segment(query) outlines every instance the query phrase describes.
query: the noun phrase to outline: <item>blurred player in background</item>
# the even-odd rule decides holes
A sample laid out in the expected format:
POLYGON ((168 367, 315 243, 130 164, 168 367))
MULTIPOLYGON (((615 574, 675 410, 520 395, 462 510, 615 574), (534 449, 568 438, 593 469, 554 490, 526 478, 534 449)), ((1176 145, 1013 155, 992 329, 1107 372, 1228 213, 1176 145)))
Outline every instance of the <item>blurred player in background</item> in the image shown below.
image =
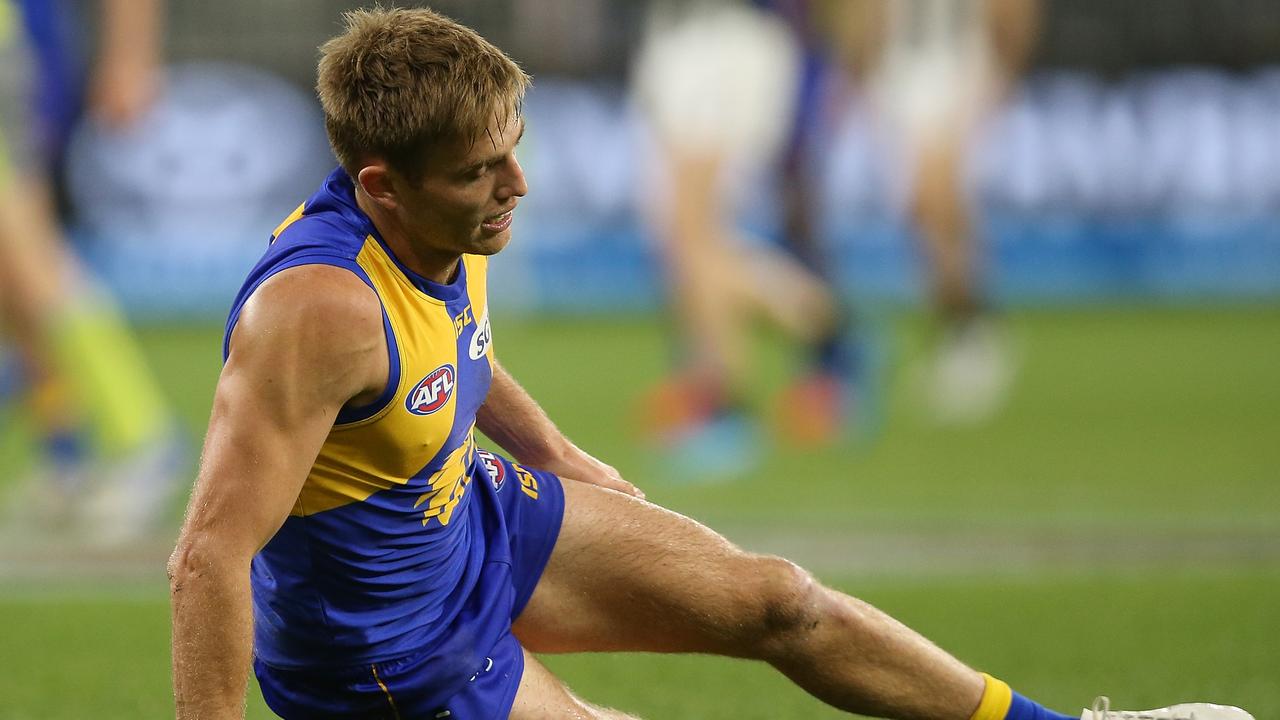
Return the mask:
MULTIPOLYGON (((169 411, 112 299, 86 272, 63 236, 54 206, 51 178, 53 161, 79 108, 72 34, 64 22, 66 6, 47 0, 0 1, 0 216, 0 306, 5 334, 13 343, 31 420, 43 446, 39 469, 21 487, 11 509, 14 516, 55 525, 76 521, 77 529, 97 538, 121 538, 144 530, 163 513, 180 453, 169 411)), ((133 122, 149 105, 160 87, 160 0, 103 0, 100 9, 101 37, 86 92, 87 110, 92 120, 120 130, 133 122)))
POLYGON ((1016 367, 1005 333, 994 316, 982 283, 980 229, 965 184, 966 158, 977 130, 1021 76, 1035 42, 1040 16, 1039 0, 819 0, 824 26, 833 30, 834 45, 867 92, 879 123, 898 154, 897 164, 905 169, 909 214, 925 248, 932 305, 938 321, 939 338, 925 379, 937 418, 943 422, 966 423, 984 421, 1001 406, 1016 367))
POLYGON ((923 242, 938 338, 924 381, 937 419, 962 424, 985 420, 1001 406, 1015 368, 1014 358, 982 287, 977 230, 964 184, 965 158, 978 126, 1022 72, 1037 32, 1037 0, 762 0, 752 3, 723 1, 676 7, 659 2, 637 69, 637 92, 653 126, 663 171, 653 215, 667 266, 681 348, 680 370, 650 398, 650 421, 688 463, 707 473, 743 471, 756 444, 744 397, 750 384, 748 340, 753 322, 763 316, 811 348, 812 366, 780 399, 779 427, 787 437, 807 443, 831 440, 851 419, 865 432, 877 424, 878 363, 864 332, 854 336, 840 301, 833 269, 813 226, 825 210, 817 204, 810 162, 832 125, 832 92, 846 77, 859 79, 905 173, 909 214, 923 242), (777 163, 785 253, 759 242, 743 241, 734 223, 748 183, 777 163))
POLYGON ((821 73, 801 15, 772 12, 785 3, 657 3, 636 65, 635 86, 638 99, 650 122, 658 154, 651 215, 666 264, 680 354, 677 371, 655 392, 646 411, 651 429, 675 450, 674 455, 689 470, 706 476, 731 475, 748 469, 759 444, 748 406, 750 338, 756 320, 768 320, 808 348, 809 366, 779 404, 782 436, 808 445, 835 440, 855 412, 863 426, 870 424, 864 354, 851 339, 849 320, 811 231, 813 206, 804 159, 806 135, 815 127, 821 73), (751 188, 772 170, 780 170, 783 231, 795 254, 746 235, 734 223, 751 188))

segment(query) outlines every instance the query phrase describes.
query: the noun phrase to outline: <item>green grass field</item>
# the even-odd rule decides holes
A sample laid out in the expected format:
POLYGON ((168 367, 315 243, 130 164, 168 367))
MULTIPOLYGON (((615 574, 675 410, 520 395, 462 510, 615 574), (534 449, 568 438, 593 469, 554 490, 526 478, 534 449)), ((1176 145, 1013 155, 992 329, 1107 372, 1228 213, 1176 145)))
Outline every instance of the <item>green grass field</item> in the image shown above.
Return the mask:
MULTIPOLYGON (((1101 692, 1128 708, 1199 698, 1242 704, 1261 719, 1280 717, 1280 308, 1099 309, 1021 311, 1010 318, 1023 355, 1023 370, 1007 411, 982 428, 941 428, 931 424, 914 397, 911 367, 920 359, 925 333, 913 316, 894 321, 887 424, 875 444, 810 451, 776 448, 757 471, 735 483, 699 485, 673 478, 633 434, 636 399, 660 376, 666 356, 658 321, 648 318, 534 320, 497 317, 497 353, 577 442, 615 464, 655 500, 716 526, 747 547, 793 555, 829 582, 872 601, 967 660, 1064 712, 1076 710, 1101 692)), ((47 576, 0 562, 0 667, 0 720, 162 717, 172 713, 168 679, 168 615, 161 569, 117 578, 47 576)), ((607 656, 546 659, 582 696, 654 718, 837 718, 764 668, 740 662, 698 657, 607 656)), ((142 333, 145 349, 194 437, 202 432, 219 363, 217 328, 153 328, 142 333)), ((766 408, 794 359, 767 338, 761 348, 759 403, 766 408)), ((22 427, 9 421, 0 435, 0 479, 18 473, 27 455, 22 427)), ((248 717, 271 717, 253 695, 248 717)))

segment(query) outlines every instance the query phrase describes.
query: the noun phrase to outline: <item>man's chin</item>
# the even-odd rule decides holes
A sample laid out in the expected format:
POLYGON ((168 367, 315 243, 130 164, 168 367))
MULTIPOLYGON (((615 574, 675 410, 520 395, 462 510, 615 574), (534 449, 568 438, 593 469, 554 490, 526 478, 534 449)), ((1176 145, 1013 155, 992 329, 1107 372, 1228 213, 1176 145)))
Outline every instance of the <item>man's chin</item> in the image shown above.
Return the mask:
POLYGON ((497 253, 504 249, 509 243, 511 239, 511 232, 509 228, 498 233, 491 235, 486 234, 476 238, 471 254, 482 255, 492 255, 497 253))

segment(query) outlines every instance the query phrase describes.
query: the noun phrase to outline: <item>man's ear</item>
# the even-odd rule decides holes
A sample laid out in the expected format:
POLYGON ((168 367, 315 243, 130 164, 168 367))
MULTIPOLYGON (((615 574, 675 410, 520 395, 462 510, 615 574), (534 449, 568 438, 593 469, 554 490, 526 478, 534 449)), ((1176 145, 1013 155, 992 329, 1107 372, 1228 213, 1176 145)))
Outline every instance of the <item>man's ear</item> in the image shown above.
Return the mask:
POLYGON ((385 163, 377 162, 362 168, 358 173, 356 181, 363 191, 375 202, 387 209, 395 209, 398 205, 398 197, 392 175, 385 163))

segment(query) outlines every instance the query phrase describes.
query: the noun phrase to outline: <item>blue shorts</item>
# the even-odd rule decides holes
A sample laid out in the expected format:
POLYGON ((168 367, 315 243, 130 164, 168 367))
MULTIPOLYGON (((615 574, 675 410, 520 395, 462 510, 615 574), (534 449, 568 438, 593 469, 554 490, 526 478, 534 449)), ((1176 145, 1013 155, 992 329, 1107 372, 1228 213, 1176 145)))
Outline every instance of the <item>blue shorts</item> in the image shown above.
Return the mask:
MULTIPOLYGON (((287 720, 334 720, 345 718, 400 720, 446 718, 450 720, 492 720, 508 717, 524 670, 523 650, 509 628, 528 602, 555 546, 563 516, 564 497, 560 479, 551 473, 525 468, 484 450, 477 450, 477 466, 483 466, 490 481, 482 491, 494 501, 490 506, 501 514, 507 530, 505 538, 511 558, 509 576, 511 610, 496 644, 486 652, 481 665, 459 691, 441 699, 438 684, 431 682, 433 665, 443 660, 437 651, 428 651, 393 660, 323 672, 277 668, 255 659, 254 670, 268 707, 287 720)), ((492 572, 506 572, 506 563, 491 563, 492 572)), ((464 625, 455 634, 468 632, 464 625)))

